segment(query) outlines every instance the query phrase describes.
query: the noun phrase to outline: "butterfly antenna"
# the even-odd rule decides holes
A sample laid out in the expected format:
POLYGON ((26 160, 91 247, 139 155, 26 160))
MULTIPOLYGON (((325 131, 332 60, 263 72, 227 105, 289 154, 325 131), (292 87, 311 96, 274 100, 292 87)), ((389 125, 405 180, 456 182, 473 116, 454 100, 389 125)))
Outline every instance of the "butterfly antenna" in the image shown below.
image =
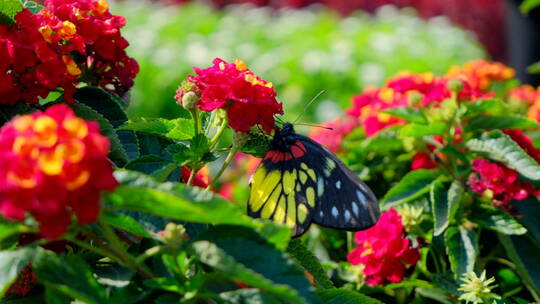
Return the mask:
POLYGON ((334 128, 321 125, 314 124, 308 123, 298 123, 295 125, 303 125, 308 126, 321 128, 329 130, 334 130, 334 128))
POLYGON ((327 91, 323 90, 321 90, 317 95, 312 98, 304 108, 302 112, 300 114, 293 122, 294 125, 302 116, 314 101, 320 96, 327 91))

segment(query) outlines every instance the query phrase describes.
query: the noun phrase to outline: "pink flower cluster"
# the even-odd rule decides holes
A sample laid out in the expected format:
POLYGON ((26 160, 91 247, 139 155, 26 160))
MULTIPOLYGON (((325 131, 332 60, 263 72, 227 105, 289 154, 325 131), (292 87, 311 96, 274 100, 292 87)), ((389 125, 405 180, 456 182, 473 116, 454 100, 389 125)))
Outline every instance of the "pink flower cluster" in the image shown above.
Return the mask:
POLYGON ((519 173, 513 170, 482 158, 475 158, 472 163, 472 168, 476 173, 471 174, 469 178, 469 183, 473 191, 479 194, 488 196, 492 199, 496 206, 503 209, 510 210, 508 205, 511 200, 522 200, 530 196, 537 194, 534 188, 530 183, 518 180, 519 173))
POLYGON ((416 264, 420 257, 419 248, 413 248, 411 242, 406 236, 400 216, 395 209, 391 209, 382 214, 376 225, 366 230, 355 233, 355 241, 359 246, 351 251, 346 259, 353 265, 364 265, 363 273, 366 277, 366 283, 371 286, 380 285, 391 283, 401 282, 406 275, 406 270, 416 264))
POLYGON ((67 101, 71 102, 75 87, 81 80, 92 85, 98 85, 122 96, 133 84, 133 79, 138 72, 138 66, 135 60, 127 56, 125 49, 129 43, 120 35, 120 28, 126 24, 123 17, 110 14, 106 0, 46 0, 44 9, 34 15, 26 9, 18 13, 15 18, 16 24, 12 26, 0 25, 0 55, 3 59, 0 63, 0 103, 11 104, 21 101, 31 104, 38 102, 39 97, 44 98, 52 91, 62 87, 67 101))
POLYGON ((193 91, 200 95, 200 99, 196 105, 199 109, 209 112, 218 109, 226 110, 230 125, 235 131, 248 132, 252 126, 259 125, 268 133, 272 131, 275 123, 274 114, 283 114, 282 105, 276 99, 276 93, 271 83, 261 79, 248 69, 244 62, 235 59, 232 64, 216 57, 213 62, 213 66, 203 69, 194 67, 197 76, 190 75, 188 81, 195 85, 194 89, 187 90, 181 87, 177 92, 176 98, 180 104, 184 95, 189 91, 193 91))

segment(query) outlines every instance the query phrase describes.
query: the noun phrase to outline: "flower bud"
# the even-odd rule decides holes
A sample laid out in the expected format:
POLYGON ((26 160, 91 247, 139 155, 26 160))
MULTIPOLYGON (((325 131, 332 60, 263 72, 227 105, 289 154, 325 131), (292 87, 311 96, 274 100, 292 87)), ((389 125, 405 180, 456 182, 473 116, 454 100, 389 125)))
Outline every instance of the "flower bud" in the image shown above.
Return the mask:
POLYGON ((183 225, 170 222, 166 225, 164 230, 159 233, 165 243, 170 247, 174 249, 179 249, 184 242, 187 238, 186 231, 185 227, 183 225))
POLYGON ((461 80, 457 79, 453 79, 447 82, 447 88, 453 92, 458 92, 462 90, 463 88, 463 83, 461 80))
POLYGON ((402 219, 402 223, 405 229, 405 230, 409 231, 414 227, 421 223, 422 219, 423 208, 409 205, 403 205, 398 209, 398 213, 401 215, 402 219))
POLYGON ((195 92, 190 91, 190 92, 185 93, 182 98, 182 104, 185 109, 189 111, 192 111, 196 109, 196 104, 199 98, 197 96, 195 92))
POLYGON ((409 105, 414 107, 420 105, 420 103, 424 97, 424 95, 417 91, 413 91, 409 93, 408 93, 407 97, 409 102, 409 105))

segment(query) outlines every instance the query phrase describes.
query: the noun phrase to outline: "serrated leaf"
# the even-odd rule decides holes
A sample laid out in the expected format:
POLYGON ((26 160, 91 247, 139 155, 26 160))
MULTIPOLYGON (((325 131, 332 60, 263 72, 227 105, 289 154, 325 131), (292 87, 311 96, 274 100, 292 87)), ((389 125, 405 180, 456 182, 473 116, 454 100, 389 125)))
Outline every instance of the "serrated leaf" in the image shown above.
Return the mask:
POLYGON ((90 268, 83 259, 75 255, 65 255, 59 256, 47 250, 42 250, 36 257, 33 262, 33 267, 39 282, 45 286, 72 298, 87 303, 95 303, 97 304, 106 303, 105 291, 98 283, 94 277, 90 268))
POLYGON ((92 108, 84 104, 76 102, 76 103, 72 105, 72 109, 77 116, 85 119, 86 120, 97 121, 99 124, 101 133, 109 138, 111 146, 111 149, 109 153, 111 160, 121 167, 125 165, 128 161, 128 156, 121 143, 117 133, 115 132, 114 128, 106 118, 92 108))
POLYGON ((151 236, 141 224, 140 224, 133 218, 128 215, 122 213, 118 213, 113 211, 105 211, 100 215, 100 219, 104 221, 114 227, 120 229, 124 230, 138 236, 146 237, 150 238, 151 236))
POLYGON ((461 226, 459 227, 449 227, 445 234, 446 251, 448 255, 452 271, 456 279, 460 277, 465 273, 473 271, 476 258, 478 254, 478 235, 473 231, 469 231, 461 226))
POLYGON ((319 303, 330 304, 382 304, 382 302, 378 300, 362 294, 355 291, 342 288, 335 288, 331 289, 323 290, 316 293, 323 301, 319 303))
POLYGON ((418 169, 420 170, 415 170, 408 173, 394 186, 387 192, 382 201, 384 208, 388 208, 416 198, 428 192, 430 188, 431 184, 433 184, 441 174, 439 170, 434 170, 418 169))
POLYGON ((393 116, 407 120, 407 121, 424 125, 428 123, 427 119, 426 118, 420 110, 408 107, 394 107, 396 108, 392 108, 384 110, 383 112, 389 114, 393 116))
POLYGON ((532 180, 540 180, 540 165, 524 151, 521 147, 505 134, 497 130, 482 134, 481 138, 468 140, 466 145, 471 151, 485 153, 491 159, 505 163, 506 166, 519 172, 523 176, 532 180))
MULTIPOLYGON (((205 240, 192 243, 191 248, 194 254, 201 262, 222 272, 232 279, 239 280, 244 283, 254 287, 260 288, 267 291, 283 300, 287 301, 287 303, 308 303, 305 299, 300 296, 296 290, 287 285, 274 282, 269 279, 238 262, 231 256, 221 249, 215 244, 205 240)), ((250 251, 251 254, 257 254, 257 252, 250 251)), ((248 253, 244 247, 244 252, 248 253)), ((253 260, 258 260, 254 256, 253 260)), ((264 253, 264 251, 259 253, 264 253)))
POLYGON ((480 115, 482 116, 476 116, 469 120, 465 126, 465 130, 468 131, 495 130, 493 129, 521 129, 536 128, 540 125, 533 121, 521 116, 516 115, 508 116, 510 115, 502 116, 480 115))
POLYGON ((317 257, 310 251, 307 248, 303 242, 299 237, 290 241, 287 251, 290 255, 296 259, 301 266, 313 276, 314 280, 319 287, 326 289, 334 287, 334 285, 326 273, 317 257))
MULTIPOLYGON (((114 128, 117 128, 126 122, 128 118, 124 110, 126 103, 116 95, 95 87, 85 87, 77 89, 77 90, 73 97, 79 102, 84 104, 93 109, 105 117, 114 128)), ((129 130, 115 130, 122 145, 127 154, 129 160, 137 158, 139 155, 139 144, 136 136, 134 132, 129 130)))
POLYGON ((448 187, 440 182, 433 183, 430 192, 430 198, 434 221, 434 236, 441 235, 448 226, 449 222, 453 217, 458 206, 459 201, 463 188, 459 182, 455 181, 448 187))
POLYGON ((476 206, 473 208, 469 219, 474 222, 485 228, 493 230, 509 235, 519 235, 527 233, 527 229, 520 224, 516 219, 506 212, 500 209, 481 205, 482 206, 476 206))
POLYGON ((462 118, 467 118, 475 116, 481 114, 486 113, 491 114, 495 114, 499 112, 507 107, 502 101, 495 99, 480 99, 473 102, 467 102, 461 104, 466 110, 462 118))
POLYGON ((27 247, 22 247, 15 250, 7 251, 0 251, 0 273, 3 275, 0 275, 0 295, 4 295, 6 291, 10 286, 16 279, 19 274, 33 259, 37 252, 35 248, 27 247))
POLYGON ((424 125, 420 124, 412 123, 405 125, 399 130, 400 137, 420 137, 434 135, 440 135, 444 134, 445 130, 446 130, 447 126, 444 122, 440 121, 436 121, 428 125, 424 125))
POLYGON ((20 1, 18 0, 0 0, 0 23, 3 24, 7 24, 9 25, 14 24, 14 18, 17 13, 23 9, 22 5, 20 1))
MULTIPOLYGON (((149 176, 136 172, 124 170, 115 172, 115 177, 122 184, 112 193, 104 194, 104 202, 114 209, 137 211, 173 219, 196 223, 226 224, 237 225, 259 228, 264 225, 262 221, 254 220, 246 215, 243 207, 227 201, 220 197, 202 189, 172 182, 160 183, 149 176)), ((281 225, 279 229, 288 229, 281 225)))
POLYGON ((174 119, 170 120, 161 118, 137 118, 139 119, 128 121, 118 128, 121 130, 129 130, 148 133, 163 136, 170 139, 180 141, 189 139, 194 136, 194 132, 193 121, 188 119, 182 118, 174 119))
POLYGON ((540 252, 540 243, 536 240, 532 238, 529 234, 516 236, 506 235, 499 233, 498 235, 501 242, 506 250, 508 256, 516 266, 516 270, 523 281, 527 282, 528 285, 535 290, 537 294, 540 294, 540 265, 538 262, 538 252, 540 252))

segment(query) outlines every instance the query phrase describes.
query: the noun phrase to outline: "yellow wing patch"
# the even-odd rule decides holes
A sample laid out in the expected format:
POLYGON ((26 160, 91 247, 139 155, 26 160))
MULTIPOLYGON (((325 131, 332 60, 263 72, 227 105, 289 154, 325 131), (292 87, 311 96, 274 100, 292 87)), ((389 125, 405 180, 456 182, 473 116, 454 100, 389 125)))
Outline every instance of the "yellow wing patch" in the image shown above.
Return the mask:
POLYGON ((250 211, 258 214, 261 218, 274 220, 276 222, 285 224, 293 228, 297 225, 308 224, 307 221, 310 209, 315 208, 317 199, 315 186, 317 185, 316 174, 314 170, 308 167, 305 163, 301 163, 299 168, 294 168, 288 171, 272 170, 267 170, 262 163, 255 173, 252 179, 250 197, 248 203, 250 211), (298 194, 305 196, 305 201, 301 202, 296 201, 298 194), (306 193, 299 193, 304 190, 306 193))

